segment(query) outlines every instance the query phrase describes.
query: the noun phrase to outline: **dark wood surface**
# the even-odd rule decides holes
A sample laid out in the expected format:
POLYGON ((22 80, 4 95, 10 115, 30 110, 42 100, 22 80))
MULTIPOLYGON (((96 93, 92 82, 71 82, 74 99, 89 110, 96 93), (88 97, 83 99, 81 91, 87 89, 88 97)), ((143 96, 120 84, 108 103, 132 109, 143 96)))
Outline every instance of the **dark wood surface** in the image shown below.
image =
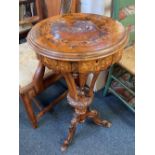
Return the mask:
POLYGON ((69 129, 68 135, 61 148, 62 151, 66 150, 73 137, 76 130, 77 125, 84 122, 87 118, 91 118, 94 123, 106 127, 111 127, 111 122, 104 119, 100 119, 98 112, 95 110, 90 110, 89 107, 93 99, 93 89, 98 76, 101 70, 105 70, 111 65, 117 62, 121 59, 122 53, 127 42, 128 37, 126 32, 124 28, 121 24, 114 20, 110 18, 98 15, 90 14, 84 14, 76 13, 74 14, 69 14, 52 17, 45 20, 37 24, 30 32, 28 36, 28 42, 36 52, 41 63, 58 73, 61 73, 65 79, 68 87, 69 92, 67 96, 69 103, 75 109, 75 114, 71 122, 71 125, 69 129), (89 73, 93 73, 93 78, 91 82, 90 87, 86 87, 86 83, 89 73))
POLYGON ((79 60, 79 61, 83 60, 87 60, 104 57, 111 54, 115 52, 115 50, 121 47, 127 40, 127 35, 125 30, 123 26, 119 23, 115 21, 110 18, 98 15, 88 14, 83 14, 78 13, 74 14, 71 14, 59 16, 52 17, 45 20, 34 26, 31 32, 28 37, 29 42, 36 50, 39 54, 46 55, 51 58, 58 59, 62 60, 62 55, 64 60, 70 60, 74 61, 79 60))

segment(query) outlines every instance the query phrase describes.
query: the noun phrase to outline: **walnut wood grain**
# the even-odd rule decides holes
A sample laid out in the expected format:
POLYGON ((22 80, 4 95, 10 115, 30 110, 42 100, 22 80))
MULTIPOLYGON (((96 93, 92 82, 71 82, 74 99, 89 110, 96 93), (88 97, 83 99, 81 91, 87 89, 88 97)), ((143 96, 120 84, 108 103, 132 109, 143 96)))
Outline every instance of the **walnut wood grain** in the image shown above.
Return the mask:
POLYGON ((74 108, 75 114, 71 122, 71 125, 68 132, 68 135, 61 148, 62 151, 66 150, 72 139, 75 133, 77 125, 84 122, 87 118, 91 118, 94 123, 106 127, 111 127, 111 122, 100 118, 98 112, 95 110, 90 110, 89 106, 92 102, 94 96, 93 91, 94 86, 100 71, 107 69, 111 65, 117 62, 121 59, 123 51, 128 39, 127 33, 122 25, 118 22, 110 18, 93 14, 89 14, 75 13, 73 14, 69 14, 52 17, 45 20, 39 23, 33 27, 28 36, 28 42, 36 52, 38 54, 38 58, 43 65, 63 75, 66 81, 69 91, 67 95, 68 100, 70 105, 74 108), (89 73, 93 73, 94 75, 89 88, 85 86, 89 73))
POLYGON ((98 59, 104 58, 111 55, 116 53, 121 50, 124 45, 127 41, 127 33, 122 25, 118 22, 110 18, 98 15, 89 14, 73 13, 75 14, 70 14, 55 16, 47 19, 35 25, 32 29, 28 36, 28 40, 31 45, 36 51, 38 53, 43 56, 54 59, 58 60, 62 60, 69 61, 85 61, 98 59))
POLYGON ((80 123, 83 123, 87 118, 91 118, 94 123, 101 126, 106 127, 111 127, 112 123, 108 121, 100 118, 98 112, 95 110, 90 110, 89 107, 93 99, 93 87, 99 74, 99 72, 95 72, 94 75, 93 79, 92 79, 90 88, 85 87, 85 83, 88 75, 86 74, 79 74, 80 80, 80 86, 76 85, 76 82, 73 82, 74 76, 72 74, 72 78, 70 73, 65 73, 69 76, 66 76, 66 81, 71 81, 69 80, 72 79, 72 82, 68 83, 68 82, 67 83, 69 89, 69 93, 67 96, 69 103, 75 109, 75 113, 70 126, 67 137, 64 142, 61 148, 62 151, 65 151, 70 143, 75 133, 77 125, 80 123), (76 88, 75 93, 72 93, 73 91, 72 87, 76 88))

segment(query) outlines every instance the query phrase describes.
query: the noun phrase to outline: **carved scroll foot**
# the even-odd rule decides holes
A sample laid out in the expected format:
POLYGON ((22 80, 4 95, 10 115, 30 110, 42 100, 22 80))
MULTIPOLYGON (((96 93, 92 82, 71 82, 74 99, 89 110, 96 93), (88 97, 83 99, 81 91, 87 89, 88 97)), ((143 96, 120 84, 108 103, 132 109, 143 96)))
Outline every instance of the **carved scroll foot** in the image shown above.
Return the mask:
POLYGON ((80 117, 77 115, 75 115, 71 122, 70 129, 69 127, 68 135, 66 139, 61 147, 61 151, 65 151, 70 143, 71 143, 73 137, 75 133, 76 129, 77 126, 80 121, 80 117))
MULTIPOLYGON (((87 111, 86 109, 86 112, 82 114, 79 114, 75 113, 75 115, 71 122, 71 125, 69 129, 68 135, 61 148, 61 151, 66 151, 66 150, 71 142, 72 139, 75 133, 77 125, 80 123, 83 123, 87 118, 91 118, 95 124, 105 127, 110 128, 112 124, 112 123, 106 120, 101 120, 99 117, 99 115, 97 111, 95 110, 91 110, 90 112, 89 108, 87 111)), ((75 111, 76 113, 76 108, 75 111)))
POLYGON ((95 110, 89 110, 89 107, 93 99, 93 90, 95 83, 96 80, 99 74, 99 72, 95 72, 89 89, 86 86, 87 74, 79 74, 79 82, 77 85, 75 82, 74 77, 73 75, 69 73, 64 75, 66 81, 69 89, 69 92, 67 96, 67 100, 68 100, 70 105, 75 108, 75 115, 71 122, 71 125, 69 129, 68 135, 61 148, 61 151, 65 151, 71 142, 72 139, 75 133, 77 125, 80 123, 83 123, 87 118, 91 118, 95 124, 110 128, 112 124, 109 121, 100 119, 97 111, 95 110))
POLYGON ((100 125, 104 127, 110 128, 112 125, 112 123, 107 120, 103 119, 101 120, 97 111, 95 110, 91 110, 93 111, 89 111, 87 114, 87 117, 92 118, 93 122, 98 125, 100 125))

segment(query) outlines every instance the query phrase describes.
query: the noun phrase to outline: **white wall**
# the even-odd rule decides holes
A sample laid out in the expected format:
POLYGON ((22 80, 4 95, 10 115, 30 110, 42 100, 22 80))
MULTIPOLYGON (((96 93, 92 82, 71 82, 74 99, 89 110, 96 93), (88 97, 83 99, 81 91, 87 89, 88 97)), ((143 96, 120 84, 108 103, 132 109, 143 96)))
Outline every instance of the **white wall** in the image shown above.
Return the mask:
POLYGON ((113 0, 80 0, 81 2, 81 12, 84 13, 93 13, 102 15, 109 16, 111 15, 111 1, 113 0))
POLYGON ((81 0, 81 12, 84 13, 93 13, 97 14, 104 15, 104 6, 105 0, 81 0))

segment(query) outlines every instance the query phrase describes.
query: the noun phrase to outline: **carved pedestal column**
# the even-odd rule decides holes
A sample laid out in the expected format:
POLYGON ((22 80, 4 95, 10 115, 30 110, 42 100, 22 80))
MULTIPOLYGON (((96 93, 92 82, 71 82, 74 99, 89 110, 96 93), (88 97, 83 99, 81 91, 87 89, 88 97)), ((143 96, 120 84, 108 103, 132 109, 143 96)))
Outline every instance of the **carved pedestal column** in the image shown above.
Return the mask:
POLYGON ((73 137, 76 130, 76 128, 79 123, 83 123, 87 118, 91 118, 94 123, 105 127, 111 127, 112 124, 109 121, 100 119, 97 111, 95 110, 90 110, 89 106, 91 103, 93 99, 93 89, 97 78, 99 74, 99 72, 95 72, 93 78, 91 82, 90 88, 89 88, 85 86, 88 74, 79 74, 78 77, 76 75, 76 79, 77 77, 78 78, 78 82, 75 82, 75 77, 70 73, 65 74, 64 77, 67 83, 69 90, 69 92, 67 96, 67 100, 68 100, 70 105, 75 108, 75 113, 73 119, 71 120, 71 124, 68 133, 68 135, 61 148, 62 151, 65 151, 67 148, 73 137))
MULTIPOLYGON (((110 121, 100 119, 97 111, 88 109, 93 99, 93 90, 95 82, 98 76, 100 71, 105 70, 113 64, 120 60, 126 44, 128 39, 128 36, 126 31, 122 24, 110 18, 98 15, 92 14, 76 13, 68 14, 57 16, 44 20, 32 28, 28 36, 28 42, 36 52, 39 58, 43 65, 63 75, 66 81, 68 86, 69 92, 67 97, 70 105, 74 107, 75 111, 75 115, 71 122, 71 125, 69 129, 68 135, 62 146, 62 151, 64 151, 67 147, 71 141, 76 129, 76 126, 80 123, 84 122, 87 118, 91 118, 96 125, 101 125, 105 127, 110 127, 111 125, 110 121), (87 78, 89 73, 94 73, 94 76, 91 82, 90 89, 85 86, 87 78)), ((66 8, 69 9, 68 3, 66 8)))

